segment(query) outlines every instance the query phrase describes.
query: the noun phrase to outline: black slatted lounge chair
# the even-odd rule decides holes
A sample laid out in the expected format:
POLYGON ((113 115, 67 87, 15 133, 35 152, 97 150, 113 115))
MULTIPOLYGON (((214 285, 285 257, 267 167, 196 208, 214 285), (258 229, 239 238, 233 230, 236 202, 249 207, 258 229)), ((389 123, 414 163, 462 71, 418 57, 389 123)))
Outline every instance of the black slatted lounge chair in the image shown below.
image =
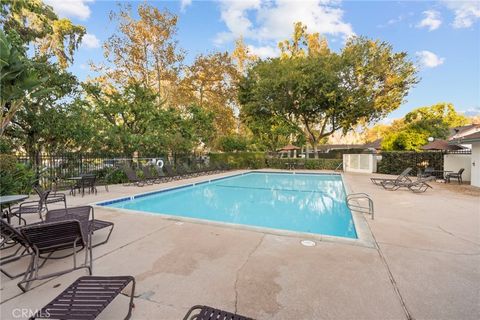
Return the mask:
POLYGON ((197 305, 191 308, 182 320, 254 320, 250 318, 236 314, 221 310, 206 306, 197 305))
POLYGON ((394 191, 399 189, 402 188, 406 188, 415 193, 421 193, 425 192, 428 188, 433 188, 432 186, 427 183, 430 181, 435 180, 435 177, 431 176, 432 177, 422 178, 418 179, 414 181, 402 181, 398 182, 392 181, 386 181, 381 183, 381 186, 385 189, 390 191, 394 191))
POLYGON ((370 178, 373 183, 380 186, 381 185, 384 183, 392 182, 411 181, 411 179, 407 176, 412 170, 412 168, 411 167, 407 167, 397 178, 394 179, 390 178, 370 178))
POLYGON ((456 173, 447 173, 446 176, 446 180, 448 183, 452 180, 450 179, 457 179, 459 185, 463 183, 462 176, 463 173, 465 169, 463 168, 462 168, 456 173))
POLYGON ((53 222, 35 224, 21 228, 21 233, 28 242, 33 252, 30 263, 25 273, 23 279, 16 285, 24 292, 28 291, 32 282, 36 280, 40 280, 60 275, 82 268, 87 268, 91 276, 92 272, 92 253, 90 240, 91 238, 88 229, 88 216, 86 221, 85 217, 75 216, 76 220, 61 220, 53 222), (67 249, 72 249, 73 259, 73 267, 68 269, 44 275, 38 274, 40 268, 44 265, 47 260, 51 258, 53 253, 67 249), (76 255, 79 250, 85 248, 85 260, 83 265, 77 265, 76 255), (42 258, 43 262, 39 263, 42 258))
POLYGON ((181 178, 173 169, 170 165, 164 165, 164 167, 167 173, 168 177, 172 179, 173 180, 177 180, 181 178))
POLYGON ((63 204, 65 208, 67 207, 66 200, 66 195, 62 193, 53 192, 50 190, 45 190, 39 186, 38 185, 33 187, 35 191, 41 200, 43 197, 44 201, 45 209, 48 210, 48 204, 58 203, 63 202, 63 204))
POLYGON ((151 166, 146 166, 142 167, 143 176, 145 181, 150 184, 158 183, 159 180, 153 175, 151 170, 151 166))
POLYGON ((79 278, 67 288, 51 302, 37 312, 31 319, 50 319, 77 320, 81 319, 88 320, 94 319, 132 282, 128 312, 125 319, 130 319, 134 305, 133 301, 135 290, 135 279, 131 276, 85 276, 79 278))
POLYGON ((63 218, 68 219, 66 218, 70 217, 74 218, 78 216, 85 216, 90 217, 89 221, 89 230, 92 235, 97 231, 106 228, 110 228, 107 236, 105 240, 94 244, 92 244, 92 248, 96 247, 105 243, 109 240, 110 236, 113 231, 114 227, 114 223, 109 221, 95 219, 94 210, 93 206, 80 206, 78 207, 70 207, 65 209, 61 209, 51 210, 47 212, 46 217, 46 222, 53 221, 63 218))
POLYGON ((181 166, 176 166, 176 172, 178 176, 182 179, 185 178, 187 178, 191 175, 187 171, 183 165, 179 165, 181 166))
POLYGON ((0 271, 4 274, 11 279, 24 275, 24 272, 16 274, 11 274, 5 270, 2 266, 20 259, 23 257, 33 255, 28 242, 24 237, 18 230, 2 219, 0 219, 0 235, 1 239, 0 246, 2 246, 8 242, 13 242, 15 247, 14 252, 8 255, 2 254, 0 258, 0 271))
POLYGON ((132 184, 140 187, 145 185, 145 181, 139 177, 137 175, 133 169, 129 167, 124 167, 123 169, 126 175, 129 182, 128 184, 132 184))
POLYGON ((172 179, 166 175, 165 174, 162 167, 158 166, 154 166, 154 170, 155 176, 157 180, 157 181, 162 182, 170 181, 172 179))

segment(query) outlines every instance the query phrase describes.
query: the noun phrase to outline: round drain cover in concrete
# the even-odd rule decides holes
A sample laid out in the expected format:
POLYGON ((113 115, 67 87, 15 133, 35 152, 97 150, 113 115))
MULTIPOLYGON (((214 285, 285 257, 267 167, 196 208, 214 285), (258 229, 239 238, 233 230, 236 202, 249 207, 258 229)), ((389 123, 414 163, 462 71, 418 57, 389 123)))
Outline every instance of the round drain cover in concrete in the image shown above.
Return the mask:
POLYGON ((316 245, 317 244, 313 241, 309 240, 302 240, 301 243, 303 246, 310 247, 312 247, 316 245))

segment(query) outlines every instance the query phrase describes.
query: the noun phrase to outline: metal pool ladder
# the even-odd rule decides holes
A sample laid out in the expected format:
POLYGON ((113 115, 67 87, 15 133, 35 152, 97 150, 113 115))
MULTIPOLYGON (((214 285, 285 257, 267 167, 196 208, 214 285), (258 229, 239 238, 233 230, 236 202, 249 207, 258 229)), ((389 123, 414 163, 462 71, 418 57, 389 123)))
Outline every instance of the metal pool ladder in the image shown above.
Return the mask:
POLYGON ((369 195, 365 193, 354 193, 347 195, 346 199, 348 208, 353 211, 370 214, 373 221, 374 217, 374 205, 373 201, 369 195), (359 204, 357 200, 367 200, 368 203, 368 207, 359 204), (352 203, 352 201, 354 201, 357 203, 352 203))

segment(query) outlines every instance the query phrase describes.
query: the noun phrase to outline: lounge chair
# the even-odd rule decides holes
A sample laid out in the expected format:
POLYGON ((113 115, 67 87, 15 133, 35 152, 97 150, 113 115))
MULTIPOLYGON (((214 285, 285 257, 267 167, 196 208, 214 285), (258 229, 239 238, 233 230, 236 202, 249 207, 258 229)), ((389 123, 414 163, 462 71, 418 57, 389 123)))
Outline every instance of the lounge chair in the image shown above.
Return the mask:
POLYGON ((153 175, 150 166, 144 166, 143 168, 142 166, 143 178, 145 179, 146 183, 152 184, 157 183, 159 182, 158 178, 153 175))
POLYGON ((165 174, 162 167, 158 166, 154 166, 154 170, 155 176, 159 182, 164 182, 169 181, 172 179, 166 175, 165 174))
POLYGON ((145 185, 145 180, 138 177, 134 170, 132 168, 128 167, 124 167, 123 169, 126 175, 128 180, 129 180, 128 184, 132 184, 140 187, 145 185))
POLYGON ((35 224, 24 227, 20 229, 21 234, 23 235, 32 251, 31 260, 22 280, 16 285, 24 292, 28 291, 32 281, 44 279, 60 275, 83 268, 87 268, 91 276, 92 272, 92 261, 91 238, 88 229, 88 217, 75 216, 75 220, 60 220, 52 222, 35 224), (38 273, 40 268, 45 264, 48 259, 54 259, 60 257, 52 257, 53 253, 71 248, 73 257, 73 267, 68 269, 40 276, 38 273), (76 255, 79 250, 85 248, 85 260, 83 265, 77 265, 76 255), (45 260, 40 264, 40 259, 45 260))
POLYGON ((448 183, 450 183, 451 179, 457 179, 458 183, 459 184, 463 184, 462 175, 465 169, 463 168, 462 168, 456 173, 447 173, 445 178, 448 183))
POLYGON ((37 312, 29 319, 82 319, 89 320, 94 319, 132 282, 128 312, 125 319, 130 319, 134 305, 133 300, 135 292, 135 279, 131 276, 84 276, 79 278, 67 288, 51 302, 37 312))
POLYGON ((391 191, 393 191, 397 190, 401 188, 406 188, 415 193, 421 193, 425 192, 428 188, 433 188, 432 186, 427 183, 430 181, 435 180, 435 177, 431 176, 430 177, 424 178, 420 178, 414 181, 386 181, 382 182, 381 185, 384 189, 391 191))
POLYGON ((388 183, 393 182, 391 183, 406 181, 411 181, 411 179, 407 176, 412 170, 412 168, 411 167, 407 167, 397 178, 394 179, 390 178, 370 178, 372 182, 376 185, 381 185, 384 183, 388 183))
POLYGON ((67 207, 66 200, 66 195, 62 193, 53 192, 50 190, 44 190, 41 186, 37 185, 33 187, 33 188, 41 200, 43 197, 44 201, 45 209, 48 210, 48 204, 63 202, 63 204, 65 208, 67 207))
POLYGON ((173 170, 172 166, 166 164, 163 168, 165 168, 166 171, 169 178, 173 180, 176 180, 181 179, 181 176, 173 170))
POLYGON ((219 320, 254 320, 250 318, 236 314, 206 306, 196 305, 191 308, 182 320, 214 320, 212 319, 219 320))
POLYGON ((114 228, 114 223, 109 221, 95 219, 94 210, 93 206, 81 206, 77 207, 71 207, 63 209, 57 209, 48 211, 46 217, 46 222, 63 218, 67 219, 69 216, 73 219, 78 216, 85 216, 89 217, 89 231, 93 236, 96 231, 103 229, 109 228, 108 234, 105 240, 92 245, 92 248, 96 247, 105 243, 108 241, 114 228))
POLYGON ((0 219, 0 236, 2 240, 0 242, 0 246, 3 246, 8 243, 14 243, 8 248, 16 247, 11 254, 8 255, 2 254, 0 258, 0 271, 8 277, 8 278, 13 279, 18 277, 24 275, 24 272, 19 273, 15 274, 11 274, 1 267, 9 263, 14 262, 26 256, 30 256, 32 253, 30 246, 28 242, 20 232, 20 231, 12 226, 8 223, 2 219, 0 219))

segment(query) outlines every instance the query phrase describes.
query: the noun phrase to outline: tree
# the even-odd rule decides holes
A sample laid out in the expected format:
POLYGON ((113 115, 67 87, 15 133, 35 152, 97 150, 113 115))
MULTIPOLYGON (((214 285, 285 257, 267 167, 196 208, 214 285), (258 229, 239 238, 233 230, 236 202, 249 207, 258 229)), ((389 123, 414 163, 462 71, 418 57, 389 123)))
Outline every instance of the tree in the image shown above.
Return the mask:
POLYGON ((219 139, 218 146, 219 150, 226 152, 246 151, 247 149, 247 145, 248 143, 245 137, 237 135, 231 135, 227 136, 224 136, 219 139))
POLYGON ((40 78, 34 67, 33 63, 29 60, 12 44, 10 40, 4 32, 0 29, 0 72, 1 76, 0 91, 0 104, 2 111, 0 121, 0 136, 4 135, 4 131, 10 123, 16 112, 20 110, 26 100, 39 93, 41 84, 46 80, 40 78))
POLYGON ((239 92, 239 100, 246 118, 261 116, 281 117, 284 121, 304 132, 317 155, 317 143, 340 129, 346 132, 360 123, 370 123, 380 119, 400 106, 412 85, 416 82, 415 69, 412 63, 406 59, 406 53, 394 53, 390 45, 383 42, 373 41, 363 38, 354 38, 348 41, 340 54, 323 50, 321 54, 305 55, 299 53, 298 36, 294 36, 293 44, 285 45, 291 54, 288 58, 279 58, 261 62, 255 65, 241 81, 239 92))
POLYGON ((93 65, 94 70, 100 72, 107 82, 115 86, 125 86, 133 82, 143 85, 157 93, 157 102, 161 104, 161 100, 169 102, 173 99, 180 65, 183 60, 183 52, 178 49, 177 42, 174 38, 176 34, 177 16, 166 10, 162 11, 146 4, 140 4, 137 8, 138 19, 133 18, 130 5, 119 6, 119 11, 110 13, 110 20, 117 23, 117 32, 110 37, 104 44, 104 55, 107 61, 107 65, 93 65))
POLYGON ((32 44, 38 46, 35 55, 52 55, 56 57, 61 67, 66 68, 69 64, 73 62, 73 54, 81 42, 86 31, 83 26, 75 25, 68 19, 59 19, 50 6, 46 5, 41 0, 11 0, 11 1, 0 1, 0 11, 1 15, 0 24, 5 33, 15 40, 15 46, 25 54, 28 46, 32 44))
POLYGON ((325 55, 330 53, 327 40, 318 33, 307 33, 307 27, 300 22, 296 22, 294 25, 294 31, 291 39, 289 39, 279 42, 278 46, 281 52, 281 58, 285 59, 312 56, 325 55))
POLYGON ((58 63, 51 63, 46 61, 46 56, 33 60, 35 73, 45 75, 45 80, 42 84, 43 89, 23 100, 21 109, 16 113, 6 133, 12 139, 18 141, 18 145, 23 147, 29 155, 36 159, 42 151, 59 152, 81 147, 89 142, 83 142, 88 136, 89 131, 88 126, 89 121, 84 121, 86 110, 81 109, 76 102, 80 94, 76 77, 61 68, 58 63))
POLYGON ((214 123, 216 132, 218 136, 228 135, 232 133, 235 128, 235 122, 234 111, 237 95, 236 83, 238 78, 238 74, 236 69, 229 54, 225 53, 214 53, 207 55, 198 55, 192 65, 185 68, 185 75, 180 84, 180 91, 183 100, 180 100, 180 105, 188 105, 192 104, 214 113, 215 117, 214 123))
POLYGON ((256 61, 259 59, 256 55, 252 54, 247 46, 244 41, 242 36, 235 41, 235 46, 232 52, 231 57, 235 63, 237 67, 238 72, 243 75, 248 68, 256 61))
POLYGON ((438 139, 446 139, 449 135, 451 128, 459 126, 465 125, 469 122, 468 118, 456 112, 454 106, 449 103, 439 103, 428 107, 421 107, 413 110, 405 115, 403 119, 395 122, 385 134, 382 143, 382 149, 387 150, 397 150, 418 151, 424 145, 428 143, 428 138, 431 137, 438 139))

